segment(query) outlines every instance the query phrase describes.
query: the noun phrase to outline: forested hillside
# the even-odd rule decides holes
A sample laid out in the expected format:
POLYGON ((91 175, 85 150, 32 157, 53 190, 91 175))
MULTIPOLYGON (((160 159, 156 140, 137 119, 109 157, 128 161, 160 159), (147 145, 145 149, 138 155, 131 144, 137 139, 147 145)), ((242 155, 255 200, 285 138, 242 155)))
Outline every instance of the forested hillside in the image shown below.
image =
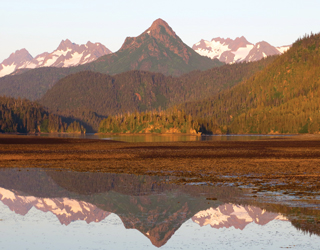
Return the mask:
POLYGON ((75 70, 75 68, 49 68, 45 67, 26 71, 21 74, 10 75, 0 78, 0 94, 16 98, 25 98, 32 101, 41 98, 46 92, 49 89, 59 80, 63 78, 75 70))
POLYGON ((131 114, 127 113, 115 116, 109 117, 101 121, 99 128, 99 132, 104 133, 168 133, 172 134, 177 133, 181 133, 196 134, 199 130, 199 126, 196 120, 195 122, 190 115, 186 115, 184 111, 175 108, 165 111, 159 111, 137 112, 131 114))
POLYGON ((227 133, 319 133, 320 123, 320 34, 312 34, 296 41, 290 50, 283 55, 278 57, 262 71, 257 73, 249 79, 234 87, 229 90, 225 90, 211 98, 196 102, 189 102, 182 106, 186 112, 194 117, 199 117, 204 118, 210 121, 207 125, 209 130, 215 133, 222 132, 227 133))
POLYGON ((27 100, 17 99, 1 96, 0 99, 0 132, 12 132, 29 133, 42 132, 46 133, 59 132, 80 132, 84 133, 85 129, 78 122, 74 121, 67 121, 67 119, 52 114, 47 111, 40 105, 36 103, 27 100))
POLYGON ((161 108, 165 109, 177 104, 189 101, 202 99, 213 95, 224 89, 231 87, 261 70, 273 61, 276 57, 271 57, 258 62, 227 65, 205 71, 194 71, 188 74, 178 77, 164 76, 164 74, 139 71, 131 71, 113 76, 87 71, 70 75, 62 79, 40 99, 40 103, 53 111, 66 116, 72 116, 79 119, 83 119, 83 111, 94 113, 97 115, 87 119, 87 123, 97 130, 99 121, 94 117, 99 116, 106 116, 129 112, 139 111, 140 112, 161 108))

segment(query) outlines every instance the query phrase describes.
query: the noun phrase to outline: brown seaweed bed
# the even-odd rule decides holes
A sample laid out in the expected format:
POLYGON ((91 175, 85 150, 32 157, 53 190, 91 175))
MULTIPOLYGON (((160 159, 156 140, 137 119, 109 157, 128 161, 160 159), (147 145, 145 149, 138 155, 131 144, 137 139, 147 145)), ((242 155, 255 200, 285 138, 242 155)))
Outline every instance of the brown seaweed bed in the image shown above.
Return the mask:
POLYGON ((35 136, 1 135, 0 140, 0 167, 34 167, 64 169, 75 171, 124 173, 139 174, 175 176, 179 177, 177 183, 211 183, 217 185, 230 185, 251 188, 253 194, 270 191, 290 195, 294 195, 299 198, 315 198, 320 192, 320 136, 300 136, 252 141, 212 141, 178 142, 129 143, 106 140, 47 138, 35 136))

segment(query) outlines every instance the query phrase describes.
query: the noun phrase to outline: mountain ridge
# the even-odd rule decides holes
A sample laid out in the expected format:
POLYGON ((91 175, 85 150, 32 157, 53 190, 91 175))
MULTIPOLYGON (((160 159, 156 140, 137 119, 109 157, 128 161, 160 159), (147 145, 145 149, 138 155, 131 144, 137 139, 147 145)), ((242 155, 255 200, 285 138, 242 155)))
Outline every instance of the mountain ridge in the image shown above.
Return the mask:
POLYGON ((40 54, 33 58, 27 50, 25 49, 18 50, 12 54, 0 64, 0 77, 8 75, 18 70, 25 69, 30 69, 45 67, 68 67, 80 65, 85 64, 91 62, 95 60, 101 56, 112 53, 110 50, 100 43, 92 43, 89 41, 85 44, 80 45, 73 43, 68 39, 61 41, 57 49, 50 53, 48 52, 44 52, 40 54))
POLYGON ((195 51, 201 55, 206 56, 210 58, 216 58, 223 62, 229 64, 243 62, 248 62, 257 61, 268 56, 277 55, 283 54, 286 51, 291 47, 291 45, 278 47, 275 47, 264 41, 259 42, 255 44, 249 43, 244 36, 243 36, 233 39, 235 40, 229 38, 225 39, 220 37, 214 38, 210 41, 202 39, 197 43, 195 43, 192 47, 195 51))

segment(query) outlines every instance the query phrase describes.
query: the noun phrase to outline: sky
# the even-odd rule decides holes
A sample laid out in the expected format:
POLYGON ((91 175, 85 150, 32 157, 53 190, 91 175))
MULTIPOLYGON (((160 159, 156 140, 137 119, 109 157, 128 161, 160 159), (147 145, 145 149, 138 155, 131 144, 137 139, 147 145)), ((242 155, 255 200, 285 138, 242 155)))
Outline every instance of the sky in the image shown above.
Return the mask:
POLYGON ((100 42, 114 53, 119 49, 127 36, 138 36, 150 26, 154 20, 161 18, 166 21, 187 45, 191 46, 202 39, 209 40, 215 37, 230 38, 245 36, 249 42, 254 43, 264 40, 275 46, 279 46, 291 44, 297 39, 307 34, 320 32, 320 0, 274 0, 264 1, 242 0, 204 0, 200 1, 180 0, 169 0, 155 1, 137 0, 133 1, 123 0, 50 0, 0 0, 0 63, 13 52, 25 47, 33 57, 44 52, 51 52, 57 48, 61 40, 68 39, 77 44, 83 44, 88 41, 95 42, 100 42))

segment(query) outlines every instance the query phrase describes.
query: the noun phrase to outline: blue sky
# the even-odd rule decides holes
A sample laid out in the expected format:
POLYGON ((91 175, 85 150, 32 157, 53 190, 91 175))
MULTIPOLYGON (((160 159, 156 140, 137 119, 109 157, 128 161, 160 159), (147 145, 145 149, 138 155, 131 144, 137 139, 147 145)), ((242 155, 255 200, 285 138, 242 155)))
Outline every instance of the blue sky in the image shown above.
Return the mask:
POLYGON ((155 19, 162 18, 167 22, 186 44, 190 46, 202 39, 210 40, 215 37, 233 38, 244 35, 249 42, 255 43, 264 40, 273 45, 278 46, 290 44, 303 35, 312 32, 316 33, 320 32, 320 0, 299 0, 263 1, 244 0, 240 1, 231 0, 217 1, 213 0, 191 1, 170 0, 154 1, 138 0, 132 1, 116 0, 85 0, 57 0, 53 1, 39 0, 0 0, 0 18, 2 19, 0 27, 0 63, 13 52, 24 47, 34 56, 46 51, 50 52, 57 48, 62 39, 69 39, 74 43, 82 44, 88 41, 101 43, 114 52, 119 49, 127 36, 137 36, 149 27, 155 19))

